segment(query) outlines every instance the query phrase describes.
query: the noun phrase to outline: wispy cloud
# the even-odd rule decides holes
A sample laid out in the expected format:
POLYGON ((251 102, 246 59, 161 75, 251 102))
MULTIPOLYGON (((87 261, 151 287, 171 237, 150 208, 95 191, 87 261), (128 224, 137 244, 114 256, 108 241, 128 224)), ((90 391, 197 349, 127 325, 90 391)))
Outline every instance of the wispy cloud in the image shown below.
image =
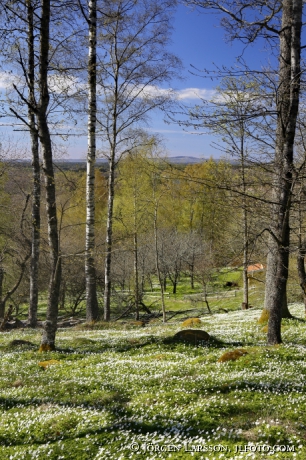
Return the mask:
POLYGON ((162 88, 158 86, 148 85, 142 88, 137 86, 136 85, 129 93, 140 98, 144 98, 169 97, 178 100, 196 100, 205 99, 210 100, 215 95, 215 91, 213 90, 201 88, 186 88, 178 90, 174 90, 173 88, 162 88))
MULTIPOLYGON (((129 97, 144 98, 154 98, 159 97, 175 99, 181 101, 194 101, 202 99, 211 100, 215 95, 215 91, 210 89, 190 87, 177 90, 170 87, 168 88, 162 88, 158 86, 151 85, 147 85, 143 87, 137 86, 130 86, 126 86, 127 94, 129 97)), ((51 91, 58 94, 64 94, 71 96, 87 91, 87 82, 81 80, 75 77, 62 74, 63 75, 49 75, 49 86, 51 91)), ((15 74, 1 71, 0 74, 0 89, 8 89, 14 84, 17 86, 22 86, 24 82, 22 78, 15 74)), ((105 90, 98 85, 98 93, 105 94, 105 90)), ((106 93, 110 91, 108 87, 106 93)))
POLYGON ((201 88, 186 88, 179 90, 175 91, 178 100, 190 100, 205 99, 209 100, 215 95, 215 91, 201 88))
POLYGON ((151 128, 147 128, 148 131, 157 133, 166 134, 185 135, 191 135, 195 134, 199 135, 199 132, 197 131, 188 131, 184 129, 180 128, 176 129, 165 129, 155 128, 157 129, 151 128))
POLYGON ((13 84, 18 85, 19 81, 19 79, 17 75, 7 72, 2 72, 4 71, 0 72, 0 89, 7 89, 11 87, 12 87, 13 84))

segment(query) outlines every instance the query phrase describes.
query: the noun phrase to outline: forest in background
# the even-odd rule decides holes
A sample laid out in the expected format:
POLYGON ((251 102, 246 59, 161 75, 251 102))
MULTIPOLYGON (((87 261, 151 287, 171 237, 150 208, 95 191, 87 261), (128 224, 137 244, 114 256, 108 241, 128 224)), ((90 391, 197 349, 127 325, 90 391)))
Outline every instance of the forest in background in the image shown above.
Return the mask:
MULTIPOLYGON (((226 160, 206 160, 197 164, 177 165, 164 158, 153 143, 148 147, 135 150, 122 160, 116 172, 114 209, 112 281, 112 319, 124 316, 137 319, 154 317, 164 307, 166 316, 169 302, 165 296, 173 294, 192 294, 201 302, 203 312, 211 311, 211 296, 217 291, 223 290, 222 310, 227 308, 226 294, 231 288, 231 282, 222 277, 221 285, 215 281, 226 268, 234 288, 249 291, 250 277, 248 266, 260 263, 265 267, 268 245, 264 230, 268 222, 272 172, 268 164, 247 166, 244 178, 250 197, 247 202, 242 194, 241 167, 226 160), (245 243, 245 218, 247 222, 247 259, 244 267, 245 243), (152 299, 145 296, 150 292, 156 291, 152 308, 152 299), (247 286, 243 285, 243 271, 247 274, 247 286)), ((4 309, 6 304, 13 304, 20 319, 26 320, 28 313, 30 275, 29 258, 31 247, 31 166, 25 162, 3 162, 1 168, 1 223, 1 301, 4 309)), ((57 185, 57 213, 62 262, 62 279, 59 304, 61 316, 86 316, 86 279, 84 270, 86 206, 86 170, 80 163, 57 162, 55 177, 57 185)), ((105 236, 107 209, 107 168, 104 164, 95 170, 96 221, 96 249, 98 296, 99 310, 103 311, 105 236)), ((41 299, 46 299, 50 267, 48 255, 48 233, 44 199, 41 202, 41 252, 38 289, 41 299)), ((291 276, 295 280, 289 294, 289 301, 303 301, 303 294, 297 278, 297 257, 293 247, 299 243, 296 238, 292 241, 291 276)), ((257 274, 257 289, 264 290, 264 273, 257 274)), ((235 308, 241 308, 240 296, 235 302, 235 308)), ((45 319, 45 312, 40 311, 39 320, 45 319)), ((295 219, 299 209, 291 208, 295 219)), ((262 307, 262 296, 255 307, 262 307)), ((182 310, 190 308, 187 300, 182 310)), ((294 229, 297 236, 300 227, 294 229)))
POLYGON ((248 265, 254 263, 263 255, 267 257, 264 309, 263 313, 269 320, 267 340, 270 345, 281 343, 281 320, 292 316, 288 308, 289 259, 296 258, 302 295, 306 293, 304 213, 304 175, 305 168, 302 46, 303 0, 270 0, 245 2, 190 0, 187 5, 209 13, 221 13, 221 23, 229 41, 239 40, 247 46, 258 40, 273 53, 273 60, 259 69, 250 69, 241 56, 236 67, 202 72, 219 83, 211 98, 193 106, 182 105, 169 84, 180 75, 181 61, 166 48, 170 43, 173 14, 178 3, 174 0, 99 0, 59 2, 55 0, 11 1, 2 2, 1 27, 3 97, 0 115, 9 119, 14 128, 28 133, 32 162, 32 178, 24 174, 19 185, 7 161, 16 146, 3 143, 3 211, 15 195, 7 192, 10 188, 18 190, 22 197, 15 206, 12 220, 5 214, 3 220, 3 261, 19 268, 8 287, 8 271, 2 270, 0 316, 5 318, 5 304, 19 289, 29 266, 29 301, 28 326, 36 327, 40 291, 47 291, 47 309, 40 350, 48 351, 55 348, 59 304, 67 293, 65 277, 74 270, 85 273, 86 322, 92 322, 102 318, 98 295, 103 290, 103 319, 110 322, 114 295, 119 283, 122 291, 128 283, 132 295, 129 308, 139 316, 144 282, 153 272, 159 286, 162 315, 166 322, 165 285, 170 282, 175 290, 182 270, 189 274, 192 285, 194 276, 200 277, 205 298, 205 284, 212 271, 233 264, 242 266, 243 290, 242 308, 249 308, 248 265), (160 109, 167 121, 201 133, 209 132, 221 140, 217 145, 228 161, 216 163, 209 161, 200 165, 177 169, 164 164, 160 140, 144 131, 151 112, 160 109), (61 149, 57 140, 87 134, 88 143, 86 176, 68 171, 64 174, 53 162, 61 149), (96 169, 97 156, 105 157, 108 165, 107 178, 96 169), (41 280, 44 269, 49 284, 42 287, 41 280), (234 168, 229 159, 237 161, 234 168))

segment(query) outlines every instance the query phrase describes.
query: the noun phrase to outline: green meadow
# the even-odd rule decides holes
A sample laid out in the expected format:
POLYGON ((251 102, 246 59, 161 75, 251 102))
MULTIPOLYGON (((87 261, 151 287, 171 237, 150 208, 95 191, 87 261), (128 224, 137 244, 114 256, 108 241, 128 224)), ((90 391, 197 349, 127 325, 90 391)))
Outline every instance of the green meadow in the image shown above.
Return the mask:
POLYGON ((41 459, 121 459, 301 459, 306 459, 306 324, 304 320, 304 306, 294 303, 290 308, 296 319, 283 321, 282 329, 283 345, 267 347, 264 325, 257 322, 262 310, 256 308, 202 316, 196 327, 210 333, 209 342, 191 343, 173 340, 174 334, 184 328, 181 319, 164 324, 156 320, 143 328, 126 321, 107 324, 99 323, 57 330, 57 352, 39 353, 40 331, 27 329, 0 333, 1 368, 0 387, 1 395, 0 458, 24 460, 41 459))

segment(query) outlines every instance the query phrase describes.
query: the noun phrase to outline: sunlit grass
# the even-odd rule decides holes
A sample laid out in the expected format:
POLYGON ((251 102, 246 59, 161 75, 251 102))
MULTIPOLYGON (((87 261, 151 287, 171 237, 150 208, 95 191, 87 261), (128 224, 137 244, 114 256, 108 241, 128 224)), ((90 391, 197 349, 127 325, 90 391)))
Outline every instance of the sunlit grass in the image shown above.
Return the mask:
POLYGON ((175 458, 190 459, 305 459, 306 397, 306 326, 303 305, 292 305, 289 310, 300 320, 284 320, 282 328, 284 345, 273 347, 266 346, 266 336, 257 320, 260 315, 259 309, 202 316, 198 328, 206 331, 215 339, 197 346, 172 340, 175 333, 182 328, 181 321, 164 324, 149 323, 145 328, 132 328, 125 322, 106 325, 102 323, 94 328, 60 329, 57 336, 57 352, 37 353, 41 332, 33 330, 5 332, 0 335, 1 366, 0 389, 1 414, 0 435, 0 459, 152 459, 175 458), (217 362, 223 353, 239 349, 247 351, 235 361, 217 362), (289 452, 260 451, 260 448, 271 449, 276 445, 285 446, 289 452), (18 339, 30 342, 15 346, 10 343, 18 339), (38 363, 53 360, 53 365, 42 367, 38 363))

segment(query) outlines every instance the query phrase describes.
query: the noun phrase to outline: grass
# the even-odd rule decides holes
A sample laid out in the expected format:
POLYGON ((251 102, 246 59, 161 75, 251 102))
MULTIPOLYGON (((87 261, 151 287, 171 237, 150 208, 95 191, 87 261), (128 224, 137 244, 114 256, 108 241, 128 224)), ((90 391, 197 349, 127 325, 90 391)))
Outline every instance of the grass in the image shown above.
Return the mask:
MULTIPOLYGON (((215 274, 212 281, 208 286, 208 301, 212 312, 233 311, 240 309, 243 300, 242 281, 242 271, 239 269, 225 269, 215 274), (229 288, 224 285, 229 281, 237 283, 237 287, 229 288)), ((187 277, 181 277, 180 281, 177 288, 177 294, 172 294, 172 286, 168 282, 165 300, 166 310, 171 311, 182 311, 190 309, 198 309, 204 314, 208 313, 207 306, 203 299, 203 292, 199 283, 195 282, 194 290, 190 286, 190 279, 187 277)), ((264 297, 264 284, 256 279, 250 279, 249 284, 249 304, 258 308, 262 308, 264 297)), ((144 299, 147 306, 155 300, 157 305, 155 309, 161 309, 160 296, 160 291, 156 288, 154 293, 148 291, 144 299)), ((265 274, 259 274, 257 279, 263 279, 265 274)))
POLYGON ((40 337, 39 331, 29 330, 7 332, 0 335, 1 368, 0 387, 0 459, 74 459, 78 460, 131 459, 288 459, 306 459, 305 419, 306 407, 306 324, 303 320, 304 307, 297 304, 290 307, 291 312, 301 320, 284 320, 282 328, 283 346, 266 347, 266 337, 257 321, 261 310, 255 309, 203 316, 198 327, 217 339, 197 346, 172 340, 174 334, 181 329, 181 321, 165 324, 153 323, 141 328, 131 328, 128 324, 98 325, 94 328, 60 329, 57 336, 57 352, 37 353, 40 337), (235 352, 239 359, 217 362, 227 352, 235 352), (26 342, 11 342, 22 339, 26 342))
MULTIPOLYGON (((241 269, 229 269, 225 268, 211 276, 213 280, 209 283, 208 290, 209 294, 208 297, 209 305, 213 312, 220 312, 226 310, 233 311, 241 308, 243 298, 242 285, 242 273, 241 269), (224 286, 227 281, 236 282, 238 286, 231 288, 224 286)), ((203 289, 197 281, 194 282, 193 290, 190 285, 190 278, 182 275, 177 287, 177 294, 172 294, 172 285, 168 279, 167 288, 165 295, 165 302, 166 310, 174 312, 192 309, 200 310, 204 314, 208 313, 207 306, 203 299, 203 289)), ((264 295, 264 284, 251 279, 249 293, 249 303, 253 306, 262 308, 264 295)), ((144 302, 153 311, 161 311, 160 289, 158 287, 157 279, 154 279, 154 288, 152 293, 148 285, 144 298, 144 302)), ((38 311, 38 320, 45 321, 47 306, 47 293, 40 296, 38 311)), ((113 298, 113 306, 112 311, 115 318, 127 309, 127 305, 118 305, 113 298)), ((20 309, 19 318, 23 320, 27 319, 28 309, 28 305, 24 304, 20 309)), ((72 316, 72 312, 67 309, 60 308, 59 313, 61 319, 72 316)), ((75 317, 84 317, 86 308, 85 302, 82 302, 75 317)), ((132 313, 129 318, 136 316, 132 313)), ((184 312, 181 316, 185 316, 184 312)), ((262 274, 260 276, 264 278, 262 274)))

